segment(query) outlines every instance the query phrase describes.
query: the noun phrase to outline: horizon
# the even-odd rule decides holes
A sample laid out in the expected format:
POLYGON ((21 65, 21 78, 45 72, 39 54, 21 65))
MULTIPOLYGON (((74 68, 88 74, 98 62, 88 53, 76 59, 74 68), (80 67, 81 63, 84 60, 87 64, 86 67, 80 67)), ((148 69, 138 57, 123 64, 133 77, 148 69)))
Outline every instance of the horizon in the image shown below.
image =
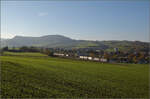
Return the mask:
POLYGON ((150 19, 149 21, 150 13, 150 1, 79 1, 81 2, 75 1, 64 1, 66 2, 60 1, 37 1, 39 2, 33 1, 1 1, 1 28, 2 26, 1 33, 1 38, 7 39, 11 39, 17 35, 26 36, 39 37, 45 35, 61 35, 78 40, 82 40, 103 41, 116 40, 121 41, 125 40, 130 41, 136 41, 149 42, 149 25, 150 19))
MULTIPOLYGON (((85 39, 77 39, 66 36, 58 34, 52 34, 54 35, 49 35, 35 36, 29 36, 17 35, 13 36, 15 37, 9 38, 0 38, 2 39, 6 39, 4 40, 8 39, 12 39, 16 37, 36 37, 34 38, 38 37, 51 36, 61 36, 69 38, 73 40, 83 40, 85 39)), ((86 41, 130 41, 128 42, 132 41, 130 42, 136 42, 137 41, 142 42, 149 43, 150 41, 145 41, 135 40, 84 40, 86 41)))

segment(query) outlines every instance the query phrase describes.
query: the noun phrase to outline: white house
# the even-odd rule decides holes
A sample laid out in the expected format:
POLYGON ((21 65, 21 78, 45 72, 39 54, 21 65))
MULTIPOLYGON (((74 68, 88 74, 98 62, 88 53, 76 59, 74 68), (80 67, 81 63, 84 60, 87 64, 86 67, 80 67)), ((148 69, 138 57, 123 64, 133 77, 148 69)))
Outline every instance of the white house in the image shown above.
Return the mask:
POLYGON ((107 59, 103 58, 101 58, 100 61, 103 62, 107 62, 107 59))
POLYGON ((89 58, 86 56, 82 57, 86 60, 89 58))
POLYGON ((70 55, 66 54, 67 57, 70 55))
POLYGON ((64 54, 58 53, 54 53, 55 56, 64 56, 64 54))
POLYGON ((85 57, 83 56, 79 56, 80 59, 83 59, 85 57))
POLYGON ((88 60, 92 60, 92 57, 88 57, 88 60))
POLYGON ((95 61, 99 61, 99 58, 94 57, 96 58, 92 59, 95 61))

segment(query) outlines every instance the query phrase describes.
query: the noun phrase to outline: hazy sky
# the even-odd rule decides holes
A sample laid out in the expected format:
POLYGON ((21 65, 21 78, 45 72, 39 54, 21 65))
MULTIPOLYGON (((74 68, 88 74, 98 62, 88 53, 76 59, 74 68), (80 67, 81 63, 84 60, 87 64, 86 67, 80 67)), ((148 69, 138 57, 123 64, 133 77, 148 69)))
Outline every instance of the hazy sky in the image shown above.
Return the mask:
POLYGON ((33 36, 52 35, 57 34, 67 36, 75 39, 102 40, 134 40, 149 41, 150 13, 150 1, 132 1, 127 0, 121 1, 120 0, 116 1, 102 1, 104 0, 96 1, 86 1, 31 1, 3 1, 1 4, 1 32, 2 38, 10 38, 16 35, 27 36, 33 36))

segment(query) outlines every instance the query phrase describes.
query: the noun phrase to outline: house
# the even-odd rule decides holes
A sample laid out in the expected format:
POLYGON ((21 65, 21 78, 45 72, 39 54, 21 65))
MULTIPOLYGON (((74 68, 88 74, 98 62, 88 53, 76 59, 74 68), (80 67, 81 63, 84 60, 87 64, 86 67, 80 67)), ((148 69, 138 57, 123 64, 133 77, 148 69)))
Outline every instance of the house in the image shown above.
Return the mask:
POLYGON ((119 59, 121 63, 128 63, 128 58, 126 57, 120 57, 119 59))
POLYGON ((146 60, 142 59, 138 61, 138 64, 144 64, 148 63, 146 60))
POLYGON ((114 48, 114 51, 117 52, 120 50, 118 48, 114 48))
POLYGON ((54 53, 54 56, 64 56, 64 54, 58 53, 54 53))
POLYGON ((88 60, 92 60, 92 57, 88 57, 88 60))
POLYGON ((91 59, 87 56, 79 56, 80 59, 82 59, 86 60, 91 59))
POLYGON ((69 55, 68 54, 64 55, 68 57, 69 55))
POLYGON ((95 58, 97 57, 93 58, 94 61, 99 61, 99 58, 95 58))
POLYGON ((86 56, 84 56, 83 59, 87 60, 89 58, 86 56))
POLYGON ((107 59, 103 58, 101 58, 100 61, 103 62, 107 62, 107 59))
POLYGON ((84 56, 79 56, 80 59, 84 59, 84 56))

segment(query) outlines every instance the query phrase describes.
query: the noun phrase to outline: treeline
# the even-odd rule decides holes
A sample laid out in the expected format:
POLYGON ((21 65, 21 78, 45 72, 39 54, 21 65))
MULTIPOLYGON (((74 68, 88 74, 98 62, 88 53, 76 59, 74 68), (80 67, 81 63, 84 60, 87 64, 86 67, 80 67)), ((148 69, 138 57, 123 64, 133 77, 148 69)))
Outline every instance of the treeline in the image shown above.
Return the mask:
POLYGON ((28 47, 24 46, 19 48, 12 47, 14 48, 10 48, 6 47, 2 48, 2 51, 17 52, 39 52, 39 50, 35 47, 28 47))
POLYGON ((4 54, 2 53, 6 51, 13 52, 38 52, 51 56, 53 56, 53 52, 51 51, 49 50, 51 49, 45 48, 40 48, 31 46, 31 47, 24 46, 19 48, 14 47, 10 48, 7 46, 5 48, 4 46, 1 50, 1 54, 4 54))

